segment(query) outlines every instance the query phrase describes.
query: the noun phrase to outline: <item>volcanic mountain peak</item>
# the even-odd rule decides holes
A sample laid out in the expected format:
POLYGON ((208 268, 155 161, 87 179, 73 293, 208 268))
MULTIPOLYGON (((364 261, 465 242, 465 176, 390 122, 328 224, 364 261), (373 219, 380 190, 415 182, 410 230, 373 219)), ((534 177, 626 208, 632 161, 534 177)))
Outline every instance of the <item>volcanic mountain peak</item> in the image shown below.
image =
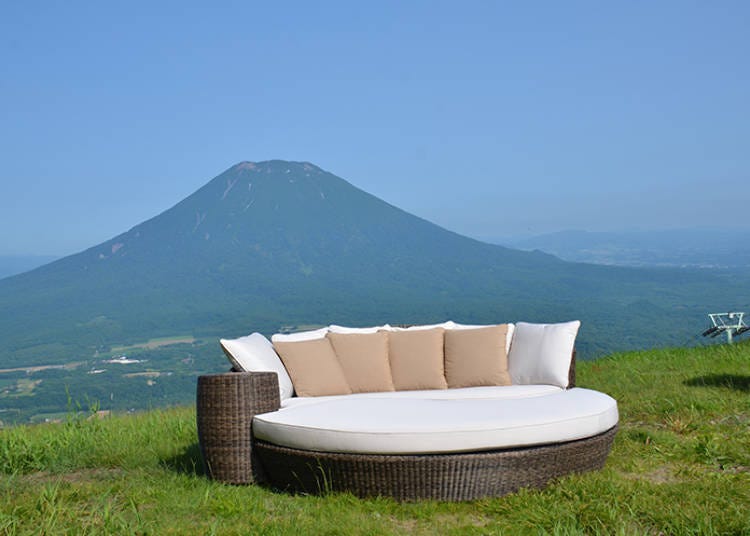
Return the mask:
POLYGON ((232 170, 242 171, 240 170, 247 170, 251 171, 251 170, 255 169, 256 165, 254 162, 247 161, 243 161, 231 167, 232 170))
POLYGON ((309 162, 303 162, 279 160, 275 159, 260 162, 242 161, 229 168, 225 173, 249 172, 270 174, 275 173, 287 174, 295 172, 312 173, 324 173, 322 169, 309 162))

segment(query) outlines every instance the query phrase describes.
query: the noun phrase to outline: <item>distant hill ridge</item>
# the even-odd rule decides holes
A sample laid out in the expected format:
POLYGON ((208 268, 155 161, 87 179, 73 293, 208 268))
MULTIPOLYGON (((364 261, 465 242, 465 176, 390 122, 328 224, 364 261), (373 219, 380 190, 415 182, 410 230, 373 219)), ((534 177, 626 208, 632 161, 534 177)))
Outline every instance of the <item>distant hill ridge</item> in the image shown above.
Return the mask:
POLYGON ((694 267, 698 268, 750 270, 750 229, 740 227, 736 229, 682 229, 647 231, 595 232, 571 230, 552 233, 510 242, 498 241, 512 247, 524 250, 539 249, 569 261, 614 265, 633 266, 694 267))
MULTIPOLYGON (((581 318, 584 322, 580 347, 584 355, 663 342, 671 311, 678 310, 689 326, 699 326, 706 306, 727 306, 735 296, 719 280, 683 271, 651 271, 567 263, 542 252, 525 252, 480 242, 457 234, 408 213, 357 188, 350 183, 308 162, 239 162, 166 211, 101 244, 26 273, 0 280, 0 366, 65 362, 115 345, 186 333, 209 337, 242 335, 254 330, 273 332, 284 324, 412 322, 452 319, 471 323, 522 320, 554 321, 581 318), (654 306, 645 320, 630 306, 645 299, 654 306)), ((684 343, 689 331, 677 331, 677 342, 684 343)))

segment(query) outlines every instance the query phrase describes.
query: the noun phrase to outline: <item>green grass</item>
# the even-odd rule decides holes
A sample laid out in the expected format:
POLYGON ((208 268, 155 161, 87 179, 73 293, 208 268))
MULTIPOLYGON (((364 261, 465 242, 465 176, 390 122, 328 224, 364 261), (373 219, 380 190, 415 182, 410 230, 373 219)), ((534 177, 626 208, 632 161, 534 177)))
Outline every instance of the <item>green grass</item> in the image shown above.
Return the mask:
POLYGON ((628 353, 579 364, 579 385, 608 392, 619 401, 622 425, 606 467, 602 471, 566 477, 541 490, 527 490, 501 498, 454 504, 430 502, 400 504, 390 499, 359 500, 347 494, 293 496, 254 486, 236 487, 211 482, 202 475, 196 437, 194 408, 184 408, 100 419, 69 416, 65 423, 14 427, 0 431, 0 534, 537 534, 750 534, 750 344, 628 353))

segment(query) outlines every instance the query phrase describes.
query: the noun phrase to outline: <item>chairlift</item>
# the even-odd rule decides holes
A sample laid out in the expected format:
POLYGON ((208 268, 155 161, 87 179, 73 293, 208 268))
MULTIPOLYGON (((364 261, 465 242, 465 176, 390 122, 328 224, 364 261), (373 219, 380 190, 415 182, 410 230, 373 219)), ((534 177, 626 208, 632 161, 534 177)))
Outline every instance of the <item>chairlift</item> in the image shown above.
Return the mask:
POLYGON ((709 328, 702 333, 702 336, 708 336, 716 333, 717 332, 719 328, 713 326, 709 328))
POLYGON ((714 338, 722 334, 726 334, 728 343, 731 344, 734 337, 738 336, 750 330, 750 326, 744 323, 744 312, 730 312, 726 313, 712 313, 708 314, 710 321, 711 319, 712 326, 705 330, 701 336, 714 338))

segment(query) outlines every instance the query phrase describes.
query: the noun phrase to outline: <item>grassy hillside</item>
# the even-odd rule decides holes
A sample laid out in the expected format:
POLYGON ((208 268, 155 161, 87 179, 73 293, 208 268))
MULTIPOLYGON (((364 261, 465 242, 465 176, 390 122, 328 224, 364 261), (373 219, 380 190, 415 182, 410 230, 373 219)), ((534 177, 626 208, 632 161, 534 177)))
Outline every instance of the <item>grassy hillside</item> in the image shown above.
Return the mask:
POLYGON ((404 534, 596 533, 637 534, 750 534, 750 344, 626 353, 579 365, 579 385, 608 392, 620 402, 621 428, 604 471, 564 478, 542 491, 526 491, 506 497, 459 504, 428 502, 400 504, 388 499, 360 500, 348 495, 293 496, 256 487, 232 487, 210 482, 201 474, 193 407, 98 419, 72 415, 62 424, 14 427, 0 432, 0 534, 133 534, 242 534, 404 534))

